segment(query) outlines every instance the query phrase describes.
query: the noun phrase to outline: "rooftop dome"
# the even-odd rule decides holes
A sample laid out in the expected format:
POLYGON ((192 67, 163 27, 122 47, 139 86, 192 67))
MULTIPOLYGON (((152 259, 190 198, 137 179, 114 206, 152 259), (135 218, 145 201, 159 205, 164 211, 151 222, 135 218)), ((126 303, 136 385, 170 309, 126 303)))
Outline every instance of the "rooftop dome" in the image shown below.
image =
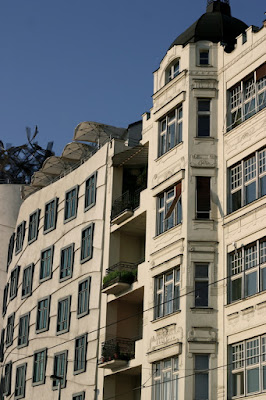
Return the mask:
POLYGON ((207 40, 214 43, 223 42, 225 45, 225 51, 230 52, 234 49, 234 45, 236 41, 236 37, 242 33, 247 29, 247 25, 242 21, 231 16, 231 10, 228 0, 209 0, 207 4, 207 9, 205 13, 185 31, 180 35, 176 39, 171 45, 169 49, 176 45, 180 45, 184 46, 189 43, 194 43, 203 40, 207 40))

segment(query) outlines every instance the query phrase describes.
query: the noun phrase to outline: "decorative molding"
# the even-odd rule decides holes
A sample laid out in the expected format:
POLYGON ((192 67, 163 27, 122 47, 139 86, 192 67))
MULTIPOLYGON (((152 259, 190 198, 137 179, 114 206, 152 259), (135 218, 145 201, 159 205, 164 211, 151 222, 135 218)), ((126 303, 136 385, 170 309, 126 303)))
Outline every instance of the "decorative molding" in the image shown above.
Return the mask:
POLYGON ((188 333, 188 342, 217 342, 217 330, 216 330, 212 327, 192 327, 192 328, 188 333))
POLYGON ((171 345, 176 344, 182 341, 183 336, 183 332, 181 327, 177 327, 175 322, 171 324, 163 327, 156 330, 154 336, 151 337, 150 342, 148 353, 153 352, 171 345))
POLYGON ((190 165, 192 167, 205 167, 209 168, 211 167, 213 168, 217 166, 217 159, 216 155, 212 154, 200 155, 202 154, 193 154, 192 156, 191 154, 190 165))

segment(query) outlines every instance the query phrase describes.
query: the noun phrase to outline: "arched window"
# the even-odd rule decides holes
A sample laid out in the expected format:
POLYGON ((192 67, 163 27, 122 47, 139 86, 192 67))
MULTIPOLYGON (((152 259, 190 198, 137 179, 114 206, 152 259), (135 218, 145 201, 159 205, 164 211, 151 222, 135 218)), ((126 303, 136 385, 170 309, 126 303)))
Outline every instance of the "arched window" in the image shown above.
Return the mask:
POLYGON ((173 79, 179 74, 180 70, 180 66, 179 59, 178 60, 176 59, 170 64, 166 70, 165 77, 165 83, 167 83, 171 81, 173 79))

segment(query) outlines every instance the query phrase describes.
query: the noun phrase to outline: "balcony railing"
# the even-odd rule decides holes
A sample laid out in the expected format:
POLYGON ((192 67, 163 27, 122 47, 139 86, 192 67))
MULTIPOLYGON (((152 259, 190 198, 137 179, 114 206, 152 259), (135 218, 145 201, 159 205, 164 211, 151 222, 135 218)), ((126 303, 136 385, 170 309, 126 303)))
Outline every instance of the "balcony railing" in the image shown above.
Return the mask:
POLYGON ((120 214, 125 211, 134 211, 140 204, 140 194, 145 188, 146 190, 146 185, 142 186, 133 192, 129 191, 129 190, 123 193, 120 197, 115 200, 112 206, 111 219, 112 220, 120 214))
POLYGON ((128 361, 134 358, 135 358, 135 341, 131 339, 121 338, 114 338, 102 343, 102 353, 101 362, 102 364, 109 361, 115 360, 119 360, 128 361))
POLYGON ((126 283, 130 285, 137 280, 137 270, 138 264, 139 264, 143 261, 141 261, 137 263, 120 262, 114 265, 107 269, 107 273, 103 281, 103 289, 107 288, 107 287, 119 282, 126 283))

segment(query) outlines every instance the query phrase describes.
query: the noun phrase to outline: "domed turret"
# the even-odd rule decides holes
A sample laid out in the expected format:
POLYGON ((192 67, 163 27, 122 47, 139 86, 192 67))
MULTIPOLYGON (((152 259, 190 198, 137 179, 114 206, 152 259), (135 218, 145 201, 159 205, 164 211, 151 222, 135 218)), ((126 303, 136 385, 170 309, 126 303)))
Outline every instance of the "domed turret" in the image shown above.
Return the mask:
POLYGON ((231 11, 229 1, 213 0, 209 0, 207 4, 207 9, 205 14, 204 14, 184 32, 176 38, 176 39, 171 45, 169 49, 176 45, 180 45, 184 46, 189 43, 194 43, 203 40, 208 40, 214 43, 223 42, 225 45, 225 51, 230 52, 234 49, 234 45, 236 41, 236 37, 247 29, 247 25, 242 21, 231 16, 231 11))

